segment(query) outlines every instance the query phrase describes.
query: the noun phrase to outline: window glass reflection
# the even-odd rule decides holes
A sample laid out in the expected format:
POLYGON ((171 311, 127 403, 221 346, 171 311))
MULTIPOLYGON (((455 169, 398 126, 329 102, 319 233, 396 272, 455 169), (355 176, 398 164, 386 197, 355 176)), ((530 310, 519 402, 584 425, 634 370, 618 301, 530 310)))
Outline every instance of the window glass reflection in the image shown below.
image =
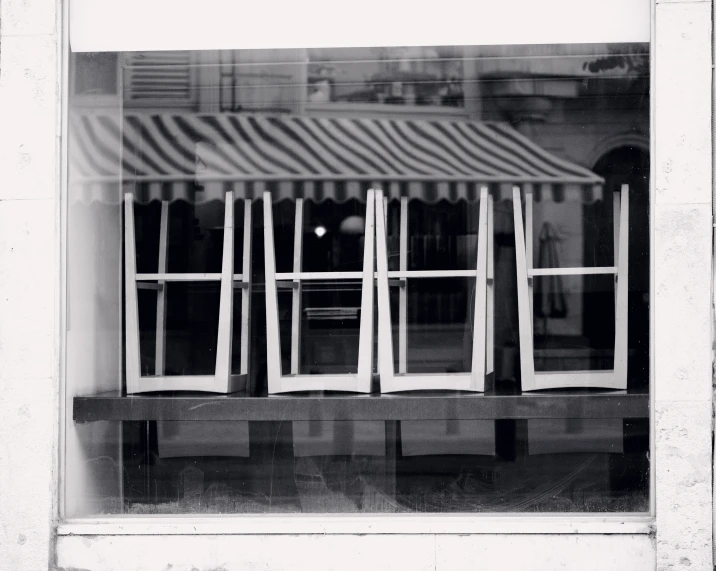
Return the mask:
POLYGON ((69 121, 68 268, 73 329, 68 334, 68 375, 79 396, 113 391, 126 399, 176 398, 198 394, 247 399, 243 417, 212 418, 210 400, 191 420, 172 416, 78 423, 70 447, 80 484, 68 491, 72 514, 131 513, 643 512, 649 508, 648 407, 633 416, 620 413, 624 404, 649 397, 649 47, 646 43, 531 46, 465 46, 283 50, 229 50, 73 54, 69 121), (336 412, 318 400, 307 414, 249 416, 256 400, 273 399, 301 408, 302 398, 333 398, 349 395, 336 412), (447 394, 496 404, 480 412, 456 403, 435 418, 430 398, 447 394), (383 399, 396 405, 362 417, 354 411, 358 400, 383 399), (626 373, 615 383, 602 382, 621 360, 626 355, 626 373), (582 398, 567 414, 553 412, 563 398, 582 398))
POLYGON ((503 420, 368 422, 297 421, 293 422, 186 422, 128 423, 123 426, 124 445, 123 496, 98 498, 94 507, 98 513, 159 514, 178 513, 289 513, 584 512, 638 512, 648 510, 648 436, 646 419, 507 419, 503 420))

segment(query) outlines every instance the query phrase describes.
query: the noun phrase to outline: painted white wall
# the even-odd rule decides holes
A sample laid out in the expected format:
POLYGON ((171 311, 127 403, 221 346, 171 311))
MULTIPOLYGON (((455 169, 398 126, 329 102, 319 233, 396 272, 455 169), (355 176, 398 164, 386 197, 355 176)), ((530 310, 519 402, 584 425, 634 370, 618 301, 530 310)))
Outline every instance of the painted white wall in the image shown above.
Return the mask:
POLYGON ((48 569, 57 557, 59 567, 97 570, 190 569, 284 569, 379 568, 406 569, 524 569, 527 556, 531 569, 669 569, 712 570, 711 417, 712 413, 710 272, 711 262, 711 0, 693 1, 670 0, 656 3, 655 86, 655 170, 654 289, 655 309, 656 535, 558 535, 244 536, 103 536, 101 525, 94 536, 60 536, 55 547, 53 533, 57 484, 58 372, 59 325, 57 321, 59 260, 58 188, 58 101, 59 96, 57 0, 2 0, 0 31, 0 173, 0 387, 0 567, 21 571, 48 569))

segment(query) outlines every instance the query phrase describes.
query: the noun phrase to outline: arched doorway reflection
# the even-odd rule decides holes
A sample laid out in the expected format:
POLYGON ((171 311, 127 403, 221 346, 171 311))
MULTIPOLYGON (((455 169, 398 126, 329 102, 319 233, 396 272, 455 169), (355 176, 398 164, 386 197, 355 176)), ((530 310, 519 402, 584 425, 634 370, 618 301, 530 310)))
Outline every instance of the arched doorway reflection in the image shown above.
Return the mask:
MULTIPOLYGON (((608 197, 623 184, 628 184, 630 191, 629 226, 629 319, 628 328, 629 360, 628 373, 630 389, 647 387, 649 376, 649 261, 650 243, 649 220, 649 152, 637 146, 623 146, 606 152, 591 169, 605 179, 604 196, 608 197)), ((610 307, 613 315, 613 303, 608 297, 613 295, 606 283, 611 276, 585 276, 584 334, 589 340, 591 346, 607 346, 613 342, 613 318, 607 319, 606 310, 610 307)), ((584 251, 585 265, 612 265, 613 258, 612 201, 607 200, 584 206, 584 251)))

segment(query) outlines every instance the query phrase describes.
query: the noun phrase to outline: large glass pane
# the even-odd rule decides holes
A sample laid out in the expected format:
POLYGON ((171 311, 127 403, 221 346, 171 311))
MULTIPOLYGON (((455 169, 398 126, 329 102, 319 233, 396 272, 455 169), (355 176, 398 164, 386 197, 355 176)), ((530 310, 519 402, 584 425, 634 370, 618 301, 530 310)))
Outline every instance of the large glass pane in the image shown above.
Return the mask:
POLYGON ((509 512, 643 512, 649 510, 649 44, 526 45, 117 52, 73 54, 69 121, 67 407, 66 514, 509 512))
POLYGON ((111 463, 94 462, 95 475, 116 482, 111 494, 87 497, 89 509, 98 514, 134 514, 353 513, 568 512, 642 512, 648 510, 648 419, 550 419, 518 420, 366 421, 220 422, 126 422, 122 424, 122 473, 111 463))

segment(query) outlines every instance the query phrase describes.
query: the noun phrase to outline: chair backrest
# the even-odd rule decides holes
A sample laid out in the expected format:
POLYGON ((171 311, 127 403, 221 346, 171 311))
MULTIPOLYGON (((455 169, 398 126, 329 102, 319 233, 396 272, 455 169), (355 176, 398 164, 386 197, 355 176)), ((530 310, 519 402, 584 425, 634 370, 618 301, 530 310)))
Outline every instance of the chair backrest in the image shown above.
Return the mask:
POLYGON ((492 372, 492 358, 486 356, 492 353, 493 342, 492 305, 492 264, 487 262, 492 256, 492 203, 487 187, 482 187, 480 195, 476 270, 407 270, 408 198, 401 198, 400 243, 400 270, 388 271, 387 234, 387 212, 382 190, 377 190, 376 197, 377 270, 378 292, 378 333, 380 342, 379 365, 382 392, 439 389, 485 391, 485 377, 492 372), (413 374, 407 373, 407 279, 430 279, 452 277, 476 278, 473 321, 472 370, 467 373, 413 374), (392 280, 399 288, 398 344, 398 372, 395 373, 389 287, 392 280))
POLYGON ((125 194, 125 235, 126 373, 127 394, 166 390, 180 390, 228 393, 244 390, 249 373, 249 352, 252 237, 251 199, 244 200, 244 220, 243 265, 241 274, 234 274, 234 191, 228 191, 225 195, 224 229, 221 273, 208 274, 196 273, 167 273, 167 257, 169 226, 169 201, 162 201, 160 219, 158 268, 156 273, 138 274, 136 268, 136 254, 134 208, 134 196, 131 192, 125 194), (215 371, 214 375, 165 375, 166 289, 169 282, 220 282, 220 298, 215 371), (155 357, 154 376, 142 376, 140 363, 139 324, 137 289, 149 289, 157 292, 155 357), (236 375, 231 374, 233 294, 234 287, 240 287, 242 292, 241 357, 240 373, 236 375))
POLYGON ((293 271, 289 273, 276 273, 272 200, 270 192, 264 192, 264 235, 266 302, 267 362, 268 392, 271 394, 296 391, 327 390, 369 393, 371 389, 373 374, 373 347, 374 343, 373 326, 375 215, 374 190, 368 190, 366 207, 363 267, 362 271, 346 272, 302 272, 303 199, 297 198, 294 231, 293 271), (308 281, 331 281, 362 280, 357 374, 300 374, 300 357, 301 282, 308 281), (281 360, 278 302, 278 285, 292 287, 291 344, 291 374, 283 374, 281 360))
POLYGON ((553 388, 569 388, 576 387, 627 389, 628 327, 628 242, 629 222, 629 185, 622 185, 620 192, 616 191, 613 198, 614 250, 614 267, 533 268, 533 202, 531 192, 525 192, 525 218, 523 222, 521 195, 519 187, 513 187, 513 202, 515 233, 520 351, 521 386, 523 391, 553 388), (579 276, 611 273, 615 281, 615 322, 614 367, 610 370, 558 371, 535 371, 533 308, 533 278, 540 276, 579 276))

